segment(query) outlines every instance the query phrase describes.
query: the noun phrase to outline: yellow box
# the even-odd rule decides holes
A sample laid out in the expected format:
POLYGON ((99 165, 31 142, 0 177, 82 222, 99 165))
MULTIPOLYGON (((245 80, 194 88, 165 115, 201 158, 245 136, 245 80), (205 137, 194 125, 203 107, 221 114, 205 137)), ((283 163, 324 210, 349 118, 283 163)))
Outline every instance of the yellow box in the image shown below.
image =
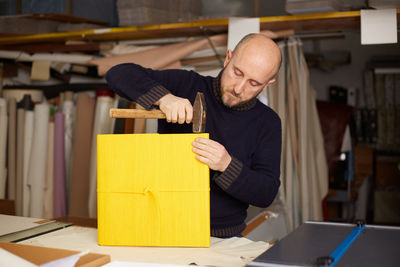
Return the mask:
POLYGON ((209 134, 120 134, 116 135, 98 135, 98 144, 97 148, 98 160, 98 245, 135 246, 167 246, 190 247, 210 247, 210 224, 209 171, 208 166, 195 159, 195 155, 192 151, 192 143, 196 137, 208 138, 209 134))

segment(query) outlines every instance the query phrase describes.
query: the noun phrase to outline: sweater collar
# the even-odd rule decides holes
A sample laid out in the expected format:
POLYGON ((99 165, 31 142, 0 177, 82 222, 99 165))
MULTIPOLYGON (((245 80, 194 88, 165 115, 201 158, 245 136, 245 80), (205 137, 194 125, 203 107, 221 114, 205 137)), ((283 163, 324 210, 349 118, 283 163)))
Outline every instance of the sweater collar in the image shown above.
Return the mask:
POLYGON ((222 100, 221 91, 221 77, 224 70, 224 68, 218 75, 218 76, 213 79, 213 93, 219 103, 225 106, 226 108, 237 111, 245 111, 249 110, 255 106, 257 102, 257 98, 252 99, 249 101, 243 104, 237 106, 231 107, 227 107, 223 104, 222 100))

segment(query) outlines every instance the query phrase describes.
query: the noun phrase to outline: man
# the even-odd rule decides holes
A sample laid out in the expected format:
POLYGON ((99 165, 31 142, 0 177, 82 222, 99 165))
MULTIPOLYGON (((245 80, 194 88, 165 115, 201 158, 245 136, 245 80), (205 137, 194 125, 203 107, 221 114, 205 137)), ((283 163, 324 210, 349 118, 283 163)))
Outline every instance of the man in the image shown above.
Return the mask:
POLYGON ((281 60, 280 50, 272 40, 261 34, 250 34, 243 38, 233 51, 227 50, 223 69, 217 77, 204 77, 192 71, 178 70, 155 71, 130 63, 118 65, 108 71, 106 78, 111 88, 121 96, 134 101, 149 110, 155 104, 165 113, 167 120, 158 120, 158 129, 160 133, 174 133, 191 132, 191 125, 193 110, 192 106, 197 92, 203 92, 207 109, 206 130, 210 135, 210 139, 198 138, 193 142, 193 149, 197 159, 210 167, 211 236, 228 237, 240 235, 246 226, 244 222, 249 204, 261 207, 268 207, 275 197, 280 184, 281 124, 279 117, 274 111, 260 102, 256 97, 266 86, 274 82, 281 60))

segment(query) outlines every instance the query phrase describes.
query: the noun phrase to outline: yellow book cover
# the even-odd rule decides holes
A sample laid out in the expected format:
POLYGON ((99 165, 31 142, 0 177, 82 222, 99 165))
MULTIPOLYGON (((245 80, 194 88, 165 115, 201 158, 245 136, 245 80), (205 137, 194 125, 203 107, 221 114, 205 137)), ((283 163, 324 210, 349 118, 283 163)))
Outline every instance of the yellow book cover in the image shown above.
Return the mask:
POLYGON ((125 246, 166 246, 189 247, 210 247, 210 215, 209 170, 207 165, 197 160, 192 150, 192 143, 196 137, 210 138, 208 134, 114 134, 110 135, 98 135, 97 139, 98 173, 97 195, 98 199, 98 245, 125 246))

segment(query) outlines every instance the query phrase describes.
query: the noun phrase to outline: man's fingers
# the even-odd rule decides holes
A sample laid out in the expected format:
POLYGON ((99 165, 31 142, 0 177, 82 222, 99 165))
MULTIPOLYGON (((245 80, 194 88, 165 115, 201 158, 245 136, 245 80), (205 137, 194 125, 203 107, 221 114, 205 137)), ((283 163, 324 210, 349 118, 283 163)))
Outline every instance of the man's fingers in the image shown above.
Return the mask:
POLYGON ((171 122, 171 112, 165 112, 166 117, 166 121, 169 122, 171 122))
POLYGON ((215 149, 212 149, 214 148, 206 144, 198 142, 197 143, 196 141, 192 143, 193 147, 194 147, 201 150, 208 151, 211 153, 211 151, 215 151, 215 149))
POLYGON ((186 106, 185 110, 186 108, 186 123, 190 123, 192 122, 193 114, 193 108, 190 103, 186 106))
POLYGON ((204 157, 211 159, 213 156, 213 154, 206 150, 198 149, 200 148, 193 147, 192 151, 197 154, 204 157))
POLYGON ((179 124, 183 124, 185 121, 186 113, 184 108, 180 108, 178 112, 178 122, 179 124))
POLYGON ((213 141, 210 139, 200 137, 198 137, 195 139, 195 143, 196 142, 201 144, 210 145, 213 141))
POLYGON ((158 103, 161 111, 163 111, 166 115, 167 122, 183 124, 185 121, 189 124, 192 120, 193 113, 193 109, 191 104, 189 100, 184 98, 178 97, 171 94, 167 94, 158 100, 156 103, 158 103))
POLYGON ((178 119, 178 110, 174 109, 176 110, 172 110, 171 115, 171 121, 172 123, 176 123, 178 119))
POLYGON ((200 155, 196 155, 196 159, 197 159, 203 163, 207 164, 209 167, 210 163, 210 160, 205 157, 204 157, 200 155))

